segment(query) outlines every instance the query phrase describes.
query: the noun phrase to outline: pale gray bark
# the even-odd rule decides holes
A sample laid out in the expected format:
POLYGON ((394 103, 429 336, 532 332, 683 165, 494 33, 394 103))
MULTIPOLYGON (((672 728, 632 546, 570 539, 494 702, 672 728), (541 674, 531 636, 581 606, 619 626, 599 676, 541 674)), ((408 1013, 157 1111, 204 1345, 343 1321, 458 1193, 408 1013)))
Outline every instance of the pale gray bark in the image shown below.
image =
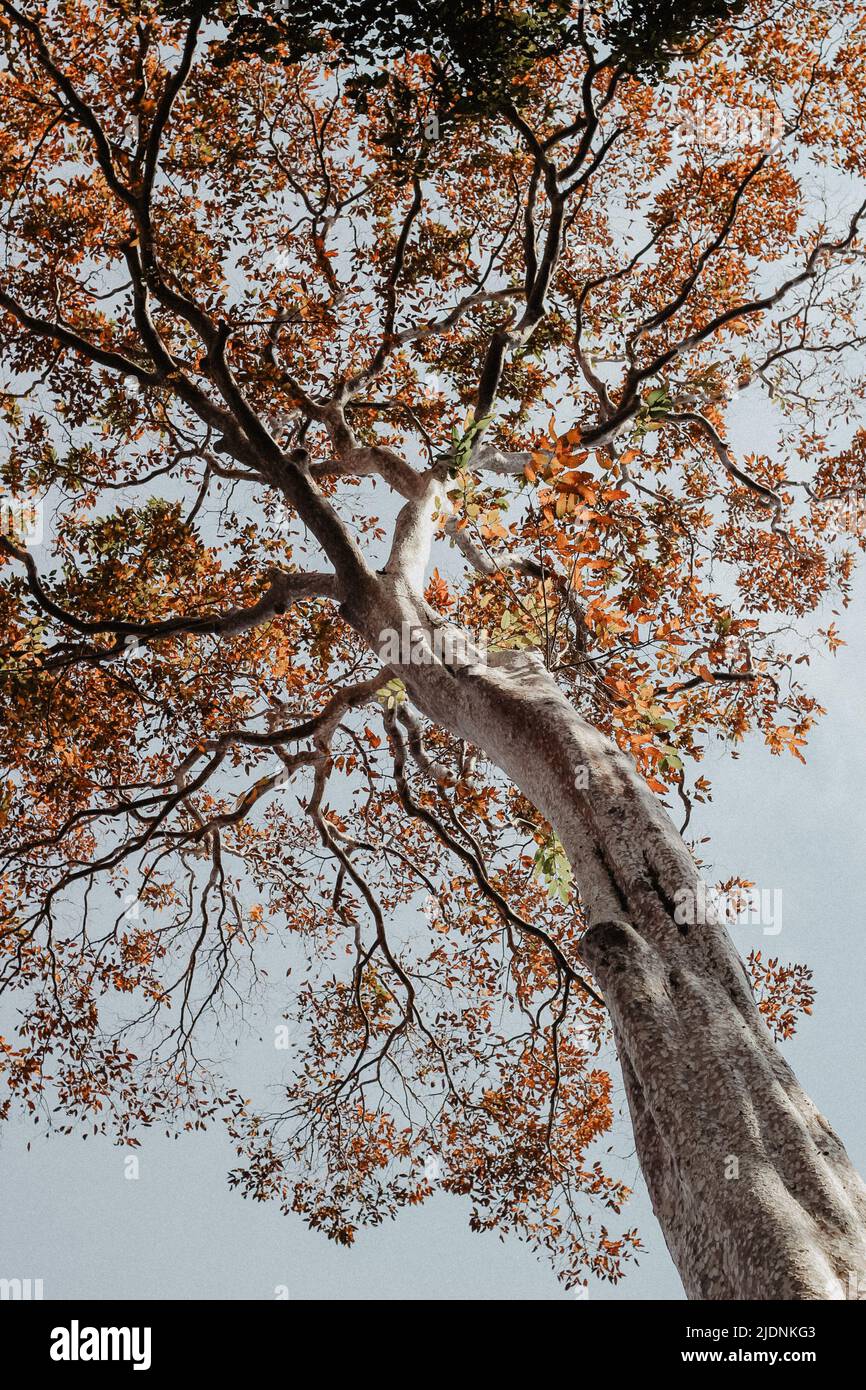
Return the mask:
MULTIPOLYGON (((623 753, 577 715, 535 654, 507 653, 484 663, 448 667, 435 662, 398 669, 415 703, 429 718, 482 749, 554 826, 567 852, 590 924, 580 949, 610 1008, 642 1168, 660 1225, 689 1297, 697 1299, 843 1299, 866 1294, 866 1189, 834 1132, 806 1095, 773 1042, 756 1004, 742 963, 722 923, 677 925, 673 899, 685 888, 698 897, 699 873, 677 830, 623 753)), ((400 577, 385 577, 347 606, 347 612, 373 643, 381 629, 407 623, 428 633, 439 622, 400 577)))

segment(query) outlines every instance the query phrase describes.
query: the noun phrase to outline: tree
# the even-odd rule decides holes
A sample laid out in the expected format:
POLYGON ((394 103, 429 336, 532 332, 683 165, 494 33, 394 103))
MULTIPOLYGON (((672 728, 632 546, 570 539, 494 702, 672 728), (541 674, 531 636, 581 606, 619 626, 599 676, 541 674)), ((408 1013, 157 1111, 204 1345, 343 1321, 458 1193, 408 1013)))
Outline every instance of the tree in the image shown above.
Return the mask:
POLYGON ((652 1204, 690 1298, 845 1298, 866 1274, 866 1193, 838 1138, 801 1089, 778 1048, 813 997, 805 965, 737 956, 687 833, 692 806, 710 791, 696 767, 709 740, 760 731, 774 752, 798 757, 819 710, 801 681, 810 643, 842 640, 813 619, 824 600, 849 601, 866 437, 857 426, 864 99, 860 84, 866 5, 850 0, 831 14, 778 0, 684 6, 401 6, 405 27, 373 26, 387 5, 326 6, 314 27, 232 6, 0 1, 0 172, 4 257, 0 281, 7 516, 33 498, 45 503, 41 545, 8 524, 3 535, 2 987, 21 1012, 15 1036, 1 1043, 7 1098, 62 1131, 93 1124, 134 1145, 140 1126, 228 1120, 240 1158, 231 1180, 341 1240, 441 1188, 471 1198, 474 1228, 512 1230, 549 1253, 566 1280, 619 1276, 640 1237, 609 1225, 628 1193, 591 1148, 611 1125, 611 1084, 599 1052, 614 1038, 652 1204), (279 1112, 266 1114, 211 1058, 263 989, 278 997, 294 1065, 279 1112), (728 436, 740 393, 769 394, 777 447, 738 458, 728 436))

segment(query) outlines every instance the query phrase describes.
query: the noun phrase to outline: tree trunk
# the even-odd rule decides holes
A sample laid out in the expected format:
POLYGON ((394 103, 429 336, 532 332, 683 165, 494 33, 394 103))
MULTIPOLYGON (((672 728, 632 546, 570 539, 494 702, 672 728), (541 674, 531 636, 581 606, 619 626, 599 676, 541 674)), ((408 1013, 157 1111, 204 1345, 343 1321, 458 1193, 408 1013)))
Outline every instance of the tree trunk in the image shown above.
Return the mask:
MULTIPOLYGON (((641 1165, 653 1206, 688 1296, 694 1299, 842 1299, 866 1295, 866 1189, 834 1131, 803 1091, 777 1048, 756 1006, 745 969, 722 923, 677 925, 674 904, 686 889, 700 902, 698 870, 679 833, 637 773, 630 759, 576 714, 534 653, 504 653, 478 665, 409 664, 399 671, 413 699, 428 717, 482 749, 551 822, 565 847, 590 925, 580 949, 610 1009, 641 1165)), ((375 625, 366 613, 367 630, 407 622, 429 633, 438 622, 399 580, 385 581, 386 602, 378 585, 375 625)))

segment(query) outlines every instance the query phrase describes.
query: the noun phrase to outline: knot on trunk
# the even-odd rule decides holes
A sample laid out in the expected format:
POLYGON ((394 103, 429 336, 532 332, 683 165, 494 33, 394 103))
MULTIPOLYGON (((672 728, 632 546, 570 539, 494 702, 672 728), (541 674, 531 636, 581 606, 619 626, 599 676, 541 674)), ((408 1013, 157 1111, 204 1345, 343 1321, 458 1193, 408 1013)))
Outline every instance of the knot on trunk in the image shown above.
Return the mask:
POLYGON ((637 934, 631 924, 625 919, 607 919, 595 923, 586 931, 581 941, 580 953, 582 957, 594 970, 598 967, 606 972, 610 970, 620 971, 629 967, 629 958, 634 952, 637 934))

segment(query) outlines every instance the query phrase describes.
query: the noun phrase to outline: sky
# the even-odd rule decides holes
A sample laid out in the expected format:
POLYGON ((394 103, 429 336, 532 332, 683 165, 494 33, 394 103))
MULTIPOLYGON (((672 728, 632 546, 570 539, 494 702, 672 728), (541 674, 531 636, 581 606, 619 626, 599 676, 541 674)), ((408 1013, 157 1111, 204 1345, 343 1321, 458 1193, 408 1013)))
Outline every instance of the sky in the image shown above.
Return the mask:
MULTIPOLYGON (((141 1135, 137 1176, 129 1169, 129 1153, 96 1136, 45 1139, 33 1125, 15 1118, 0 1131, 0 1278, 40 1279, 46 1299, 462 1300, 583 1301, 563 1288, 548 1265, 515 1239, 470 1233, 468 1203, 442 1194, 377 1229, 362 1231, 351 1250, 336 1246, 269 1204, 253 1204, 229 1188, 226 1177, 235 1155, 221 1126, 174 1141, 157 1133, 141 1135)), ((815 974, 816 1008, 784 1049, 803 1085, 840 1135, 860 1172, 866 1172, 866 1016, 862 1007, 862 983, 866 974, 866 862, 862 853, 866 828, 866 697, 866 582, 860 579, 852 608, 838 622, 847 643, 834 657, 816 656, 808 673, 809 689, 829 712, 812 734, 805 767, 791 757, 773 757, 758 740, 748 739, 736 761, 721 749, 710 754, 702 770, 713 782, 713 801, 694 810, 691 831, 712 837, 702 848, 710 881, 741 874, 762 891, 781 894, 782 930, 769 936, 760 925, 734 925, 733 936, 743 956, 755 947, 784 960, 806 961, 815 974)), ((623 1223, 640 1228, 646 1251, 617 1286, 593 1283, 586 1301, 682 1298, 684 1294, 643 1188, 627 1120, 621 1119, 610 1137, 609 1167, 636 1188, 623 1223)), ((266 1017, 239 1041, 235 1069, 253 1077, 274 1066, 272 1030, 266 1017)), ((770 442, 764 405, 749 399, 737 411, 732 441, 743 453, 770 442)), ((827 627, 827 611, 815 623, 827 627)))

